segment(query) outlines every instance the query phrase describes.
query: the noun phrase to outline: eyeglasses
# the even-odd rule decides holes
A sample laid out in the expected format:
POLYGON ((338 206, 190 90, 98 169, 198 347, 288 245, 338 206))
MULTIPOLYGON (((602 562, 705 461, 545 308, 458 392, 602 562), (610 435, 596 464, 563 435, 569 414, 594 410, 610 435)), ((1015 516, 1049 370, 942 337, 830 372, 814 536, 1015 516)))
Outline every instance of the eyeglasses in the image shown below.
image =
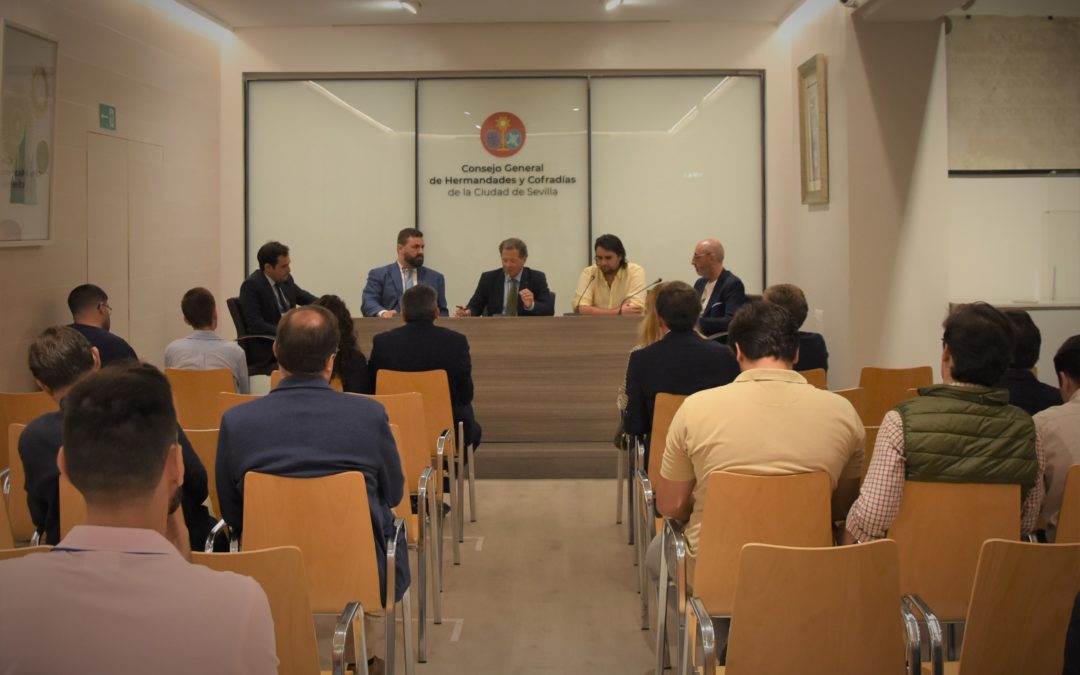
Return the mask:
POLYGON ((692 257, 692 259, 696 260, 711 255, 710 253, 706 252, 702 253, 695 253, 692 257))

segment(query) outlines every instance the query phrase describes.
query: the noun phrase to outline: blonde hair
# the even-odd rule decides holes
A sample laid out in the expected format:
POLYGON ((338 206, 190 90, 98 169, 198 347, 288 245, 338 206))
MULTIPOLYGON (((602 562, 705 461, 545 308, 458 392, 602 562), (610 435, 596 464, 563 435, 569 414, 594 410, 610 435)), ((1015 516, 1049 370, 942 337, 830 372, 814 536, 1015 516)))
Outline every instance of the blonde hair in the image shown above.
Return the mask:
POLYGON ((646 347, 660 340, 664 334, 664 329, 656 309, 656 299, 658 292, 667 284, 661 284, 651 290, 647 294, 643 318, 639 326, 638 335, 639 347, 646 347))

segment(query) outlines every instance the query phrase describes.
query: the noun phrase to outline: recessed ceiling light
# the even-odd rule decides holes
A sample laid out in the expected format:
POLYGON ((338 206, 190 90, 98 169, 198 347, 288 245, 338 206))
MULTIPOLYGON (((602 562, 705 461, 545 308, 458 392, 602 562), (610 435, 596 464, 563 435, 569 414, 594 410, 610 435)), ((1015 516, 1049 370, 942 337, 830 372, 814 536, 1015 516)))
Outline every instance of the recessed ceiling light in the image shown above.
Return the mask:
POLYGON ((602 0, 604 8, 608 11, 612 11, 622 5, 623 0, 602 0))
POLYGON ((464 111, 464 114, 468 116, 472 114, 468 111, 464 111))
POLYGON ((577 112, 581 110, 580 107, 576 107, 572 108, 572 111, 577 112))
POLYGON ((417 0, 399 0, 399 3, 402 9, 404 9, 410 13, 416 15, 420 9, 421 3, 417 0))

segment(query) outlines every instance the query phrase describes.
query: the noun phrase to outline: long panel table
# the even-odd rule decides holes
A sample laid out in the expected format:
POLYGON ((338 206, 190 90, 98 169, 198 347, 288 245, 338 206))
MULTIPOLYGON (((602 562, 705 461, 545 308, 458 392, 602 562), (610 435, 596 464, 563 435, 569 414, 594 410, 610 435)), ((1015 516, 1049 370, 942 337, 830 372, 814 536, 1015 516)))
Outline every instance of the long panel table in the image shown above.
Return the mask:
MULTIPOLYGON (((609 317, 562 316, 556 317, 514 317, 439 318, 436 324, 465 334, 470 342, 475 390, 474 410, 487 442, 595 442, 612 440, 618 421, 616 399, 618 386, 624 377, 629 352, 635 343, 640 317, 609 317)), ((354 319, 355 329, 361 349, 370 357, 372 336, 401 325, 401 319, 354 319)))

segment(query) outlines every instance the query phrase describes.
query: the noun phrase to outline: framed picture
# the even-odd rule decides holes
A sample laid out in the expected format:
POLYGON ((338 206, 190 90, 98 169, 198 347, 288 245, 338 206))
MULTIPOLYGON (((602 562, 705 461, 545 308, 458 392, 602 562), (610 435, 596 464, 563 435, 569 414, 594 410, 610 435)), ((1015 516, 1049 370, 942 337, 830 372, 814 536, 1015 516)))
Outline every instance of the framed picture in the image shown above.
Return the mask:
POLYGON ((801 192, 803 204, 824 204, 829 202, 826 63, 824 55, 817 54, 798 67, 798 99, 799 109, 801 172, 801 192))
POLYGON ((55 118, 58 46, 56 41, 35 31, 0 19, 0 246, 35 246, 49 242, 52 237, 50 218, 51 181, 54 163, 54 122, 55 118))

